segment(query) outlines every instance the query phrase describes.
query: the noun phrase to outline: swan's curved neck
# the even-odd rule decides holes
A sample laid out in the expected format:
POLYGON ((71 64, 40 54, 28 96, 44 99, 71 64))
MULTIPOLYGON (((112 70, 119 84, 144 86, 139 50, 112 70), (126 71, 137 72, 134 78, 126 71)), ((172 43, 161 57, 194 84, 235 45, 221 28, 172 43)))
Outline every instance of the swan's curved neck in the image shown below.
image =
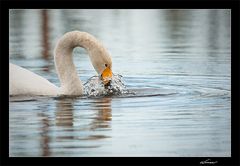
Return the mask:
POLYGON ((85 32, 74 31, 66 33, 57 43, 54 54, 55 65, 61 84, 61 93, 71 95, 81 95, 83 92, 83 87, 81 81, 78 76, 77 73, 75 66, 73 62, 73 58, 72 54, 75 47, 82 47, 86 49, 89 55, 93 65, 95 69, 98 73, 102 71, 97 71, 96 63, 94 62, 100 52, 104 53, 102 54, 107 54, 107 53, 106 49, 102 46, 100 42, 91 35, 85 32))

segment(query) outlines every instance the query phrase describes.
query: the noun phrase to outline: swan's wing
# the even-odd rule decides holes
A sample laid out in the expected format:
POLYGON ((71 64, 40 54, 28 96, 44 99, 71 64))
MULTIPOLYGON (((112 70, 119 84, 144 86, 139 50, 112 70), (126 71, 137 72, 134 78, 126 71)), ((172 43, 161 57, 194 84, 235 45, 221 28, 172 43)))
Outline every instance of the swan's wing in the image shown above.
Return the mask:
POLYGON ((9 91, 10 95, 57 95, 58 91, 59 88, 54 85, 44 78, 28 70, 16 65, 10 63, 9 77, 9 91))

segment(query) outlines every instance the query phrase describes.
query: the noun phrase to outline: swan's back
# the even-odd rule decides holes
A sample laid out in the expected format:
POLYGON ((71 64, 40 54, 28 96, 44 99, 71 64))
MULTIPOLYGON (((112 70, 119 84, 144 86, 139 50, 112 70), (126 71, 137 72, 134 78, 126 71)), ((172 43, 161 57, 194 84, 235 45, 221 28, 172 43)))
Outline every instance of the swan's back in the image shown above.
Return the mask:
POLYGON ((57 95, 58 91, 58 87, 57 87, 44 78, 32 72, 21 67, 10 63, 9 70, 9 91, 10 95, 53 95, 53 96, 57 95))

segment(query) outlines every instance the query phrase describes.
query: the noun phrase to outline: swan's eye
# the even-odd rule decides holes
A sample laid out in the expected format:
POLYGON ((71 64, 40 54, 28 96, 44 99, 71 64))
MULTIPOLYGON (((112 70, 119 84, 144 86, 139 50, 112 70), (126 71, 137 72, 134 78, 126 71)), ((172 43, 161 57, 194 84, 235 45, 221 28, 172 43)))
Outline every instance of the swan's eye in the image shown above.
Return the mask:
POLYGON ((105 64, 105 68, 106 67, 109 65, 105 64))

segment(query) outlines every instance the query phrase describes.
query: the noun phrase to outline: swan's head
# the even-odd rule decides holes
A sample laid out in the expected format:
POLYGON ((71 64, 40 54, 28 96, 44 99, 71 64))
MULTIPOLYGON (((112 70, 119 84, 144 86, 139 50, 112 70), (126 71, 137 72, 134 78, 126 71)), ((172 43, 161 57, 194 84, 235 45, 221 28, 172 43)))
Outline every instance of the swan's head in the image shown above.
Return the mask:
POLYGON ((91 58, 92 62, 92 63, 94 67, 104 84, 105 85, 109 83, 111 81, 113 73, 112 75, 112 61, 110 55, 107 53, 103 53, 105 54, 98 54, 98 56, 94 56, 97 58, 91 58))

